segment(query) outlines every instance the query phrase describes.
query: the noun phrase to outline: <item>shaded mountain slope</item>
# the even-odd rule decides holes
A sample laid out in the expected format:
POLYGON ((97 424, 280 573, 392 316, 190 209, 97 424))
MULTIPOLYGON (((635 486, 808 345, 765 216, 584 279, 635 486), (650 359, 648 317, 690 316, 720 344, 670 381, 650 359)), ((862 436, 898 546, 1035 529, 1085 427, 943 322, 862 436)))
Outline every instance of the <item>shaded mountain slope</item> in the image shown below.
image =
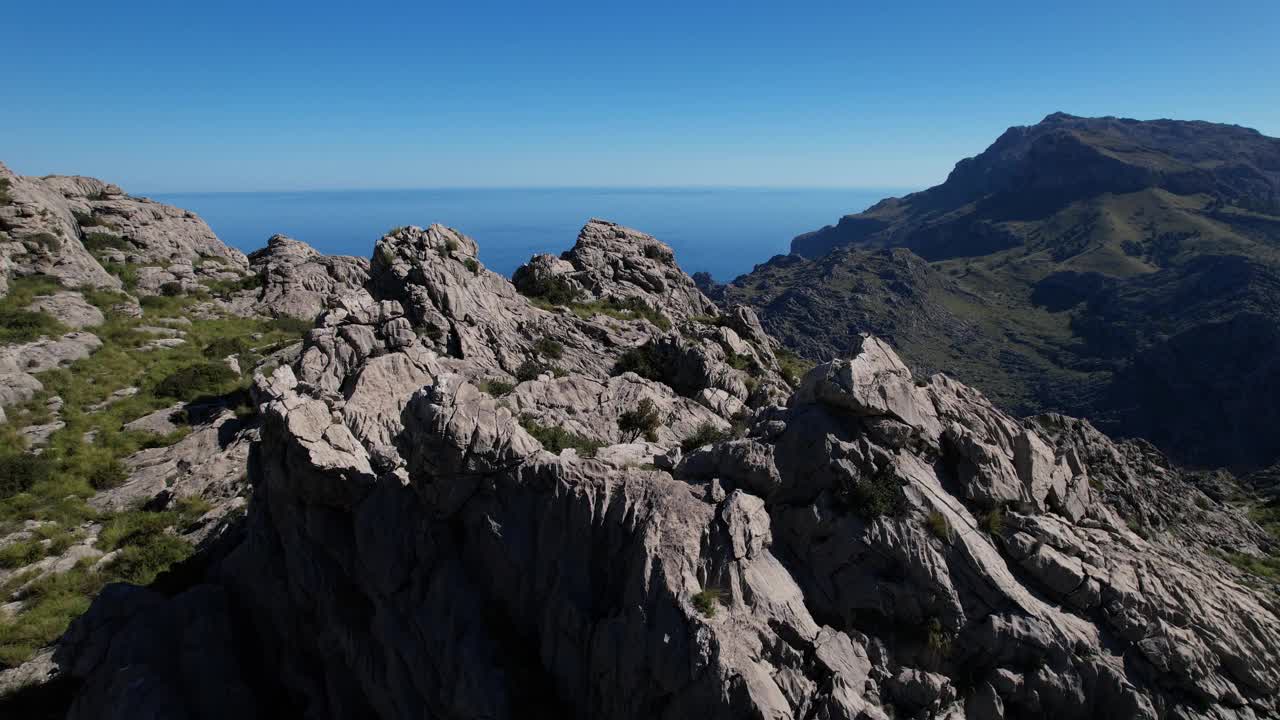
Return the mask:
POLYGON ((1275 305, 1280 248, 1280 141, 1244 128, 1199 122, 1090 119, 1057 114, 1032 127, 1012 128, 981 155, 960 162, 944 184, 900 199, 886 200, 835 225, 795 238, 792 256, 770 260, 721 291, 726 301, 752 303, 768 330, 813 359, 839 354, 859 329, 886 333, 914 367, 952 372, 1021 412, 1056 410, 1088 417, 1112 434, 1150 438, 1183 463, 1248 469, 1268 465, 1280 456, 1280 444, 1270 431, 1280 380, 1268 353, 1280 319, 1275 305), (892 294, 851 290, 841 276, 882 275, 888 256, 908 271, 892 294), (896 248, 894 256, 882 255, 877 248, 896 248))

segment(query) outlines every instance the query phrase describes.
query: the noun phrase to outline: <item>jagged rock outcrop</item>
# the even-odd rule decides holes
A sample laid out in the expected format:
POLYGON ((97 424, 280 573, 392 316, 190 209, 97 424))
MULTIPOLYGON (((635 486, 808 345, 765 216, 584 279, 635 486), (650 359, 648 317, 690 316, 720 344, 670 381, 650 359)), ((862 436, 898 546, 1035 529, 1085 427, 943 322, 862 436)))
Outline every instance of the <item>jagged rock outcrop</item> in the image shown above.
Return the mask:
POLYGON ((0 164, 0 182, 6 187, 0 195, 0 254, 10 274, 52 276, 68 287, 122 288, 121 280, 105 270, 93 253, 110 262, 137 266, 137 292, 156 295, 168 283, 177 283, 188 290, 196 288, 198 278, 218 279, 240 275, 249 266, 244 255, 222 243, 203 220, 191 212, 126 194, 118 186, 92 178, 72 176, 21 177, 0 164))
POLYGON ((253 272, 262 277, 262 288, 255 305, 271 315, 313 320, 326 308, 325 301, 363 287, 368 278, 368 261, 362 258, 323 255, 308 245, 283 235, 274 235, 269 239, 266 247, 251 254, 249 259, 253 272))
POLYGON ((209 707, 266 715, 281 704, 310 717, 883 718, 1260 718, 1280 711, 1280 620, 1276 603, 1211 550, 1256 553, 1266 538, 1240 511, 1212 502, 1146 445, 1112 443, 1085 422, 1054 415, 1017 421, 954 379, 914 377, 886 343, 865 336, 848 356, 813 368, 793 390, 777 372, 772 343, 748 310, 722 316, 650 237, 594 220, 564 257, 538 256, 511 283, 479 266, 471 239, 441 226, 399 229, 377 243, 366 289, 328 300, 297 361, 256 378, 262 437, 248 454, 253 493, 244 527, 205 552, 195 579, 165 598, 145 591, 111 590, 68 635, 55 659, 81 686, 71 717, 201 714, 209 707), (257 686, 246 664, 271 670, 270 690, 257 686), (207 696, 214 681, 232 689, 224 698, 207 696))

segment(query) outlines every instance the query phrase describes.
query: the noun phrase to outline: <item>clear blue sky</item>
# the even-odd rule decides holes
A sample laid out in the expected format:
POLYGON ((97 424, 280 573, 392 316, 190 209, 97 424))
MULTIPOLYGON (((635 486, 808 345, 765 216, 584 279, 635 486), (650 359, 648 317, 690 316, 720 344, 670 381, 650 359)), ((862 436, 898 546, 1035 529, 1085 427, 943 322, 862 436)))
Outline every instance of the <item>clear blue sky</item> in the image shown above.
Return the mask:
POLYGON ((430 3, 122 2, 10 2, 0 14, 0 158, 21 174, 76 173, 105 177, 137 191, 475 186, 687 186, 694 185, 923 187, 941 180, 958 158, 979 152, 1009 125, 1034 123, 1055 109, 1085 115, 1194 118, 1237 123, 1280 136, 1280 2, 1030 2, 830 3, 593 3, 473 2, 430 3))

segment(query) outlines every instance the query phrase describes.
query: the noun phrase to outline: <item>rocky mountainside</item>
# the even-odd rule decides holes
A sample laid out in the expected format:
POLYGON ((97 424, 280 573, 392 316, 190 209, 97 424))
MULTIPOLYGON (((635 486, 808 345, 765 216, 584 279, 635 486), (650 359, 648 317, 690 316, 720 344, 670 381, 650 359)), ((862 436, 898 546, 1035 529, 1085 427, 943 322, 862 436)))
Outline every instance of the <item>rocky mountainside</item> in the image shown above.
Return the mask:
POLYGON ((818 360, 849 352, 862 332, 880 333, 900 349, 907 364, 923 372, 946 371, 1021 413, 1059 411, 1088 418, 1113 436, 1146 438, 1185 464, 1249 471, 1280 460, 1280 444, 1270 429, 1280 418, 1280 368, 1275 362, 1280 330, 1280 141, 1244 128, 1200 122, 1081 118, 1055 113, 1034 126, 1011 128, 981 155, 961 161, 943 185, 888 201, 792 241, 793 255, 775 258, 724 288, 707 289, 727 302, 755 306, 767 330, 801 354, 818 360))
MULTIPOLYGON (((5 715, 97 717, 1086 718, 1260 718, 1280 713, 1280 606, 1263 568, 1274 540, 1236 505, 1230 477, 1183 474, 1147 443, 1115 443, 1083 421, 1053 414, 1018 420, 946 375, 914 376, 885 341, 859 334, 841 357, 811 368, 782 352, 748 307, 719 310, 677 266, 670 247, 643 233, 593 219, 565 254, 535 256, 509 280, 484 268, 472 239, 443 226, 397 228, 378 241, 369 262, 324 258, 280 237, 234 282, 139 303, 144 314, 187 318, 185 342, 236 322, 250 334, 211 339, 214 357, 246 340, 232 359, 243 374, 184 406, 185 439, 129 455, 127 479, 87 493, 87 506, 129 509, 84 521, 101 527, 89 549, 125 544, 116 558, 75 561, 61 575, 111 581, 61 638, 3 674, 5 715), (173 540, 197 545, 141 577, 120 572, 122 558, 154 557, 173 540), (288 307, 319 309, 298 345, 279 338, 287 324, 264 315, 288 307), (243 406, 224 400, 248 390, 243 406)), ((46 582, 37 593, 11 588, 18 611, 62 590, 46 582)), ((128 421, 164 430, 173 412, 128 421)))

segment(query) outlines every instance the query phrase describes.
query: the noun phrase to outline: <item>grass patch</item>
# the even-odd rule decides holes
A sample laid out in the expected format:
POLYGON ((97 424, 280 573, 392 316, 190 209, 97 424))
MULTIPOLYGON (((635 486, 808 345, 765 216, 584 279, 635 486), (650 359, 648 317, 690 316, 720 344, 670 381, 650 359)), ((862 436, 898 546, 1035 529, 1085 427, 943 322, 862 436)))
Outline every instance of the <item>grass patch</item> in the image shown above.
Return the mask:
POLYGON ((562 357, 564 348, 561 343, 548 337, 541 337, 535 343, 533 347, 535 352, 544 357, 552 359, 559 359, 562 357))
POLYGON ((708 421, 699 425, 692 434, 681 441, 682 452, 688 453, 698 448, 728 439, 731 435, 708 421))
POLYGON ((0 180, 0 205, 7 205, 12 203, 13 199, 10 191, 12 186, 10 179, 6 178, 0 180))
POLYGON ((238 293, 263 288, 266 282, 259 274, 251 274, 238 278, 217 280, 207 283, 206 286, 211 294, 221 298, 227 298, 238 293))
POLYGON ((184 401, 191 401, 201 397, 225 394, 233 389, 240 379, 239 375, 222 362, 202 362, 180 368, 164 376, 154 387, 154 392, 158 395, 184 401))
POLYGON ((500 397, 508 394, 515 388, 514 384, 503 380, 493 379, 488 379, 478 383, 478 388, 482 391, 494 397, 500 397))
POLYGON ((547 451, 557 454, 566 449, 573 448, 582 457, 593 457, 604 443, 570 432, 560 427, 540 425, 531 416, 525 415, 520 418, 520 424, 528 433, 540 442, 547 451))
POLYGON ((480 267, 479 263, 474 258, 467 258, 463 260, 463 264, 466 269, 473 274, 478 274, 480 267))
POLYGON ((21 343, 33 341, 43 336, 58 337, 68 329, 48 314, 21 309, 0 308, 0 343, 21 343))
POLYGON ((1000 536, 1003 532, 1005 521, 1005 516, 1002 508, 995 508, 983 514, 979 519, 979 524, 982 530, 992 536, 1000 536))
POLYGON ((109 233, 91 232, 86 235, 82 243, 89 252, 97 254, 113 250, 125 251, 133 249, 133 244, 121 237, 109 233))
POLYGON ((784 348, 776 351, 775 355, 783 377, 792 387, 798 386, 806 374, 815 367, 816 363, 801 357, 784 348))
POLYGON ((950 543, 953 539, 954 533, 945 515, 939 511, 935 510, 929 513, 925 520, 925 525, 934 536, 945 543, 950 543))
POLYGON ((692 603, 697 610, 707 618, 715 618, 721 597, 721 593, 718 589, 710 588, 706 588, 693 595, 691 599, 692 603))

